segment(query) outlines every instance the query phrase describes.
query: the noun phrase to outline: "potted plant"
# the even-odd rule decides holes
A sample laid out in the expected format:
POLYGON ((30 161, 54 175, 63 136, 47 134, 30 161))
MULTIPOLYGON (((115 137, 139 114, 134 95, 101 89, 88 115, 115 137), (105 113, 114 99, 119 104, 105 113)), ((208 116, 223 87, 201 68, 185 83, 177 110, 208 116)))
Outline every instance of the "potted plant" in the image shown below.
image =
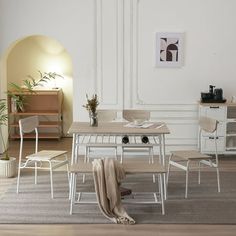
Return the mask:
POLYGON ((20 86, 15 83, 9 83, 10 90, 7 91, 8 96, 11 98, 12 112, 24 112, 25 110, 25 104, 27 103, 26 99, 25 92, 34 93, 36 88, 43 86, 43 84, 49 82, 47 81, 53 80, 55 81, 57 77, 64 78, 62 75, 58 74, 55 72, 44 72, 38 71, 39 75, 39 79, 36 79, 30 75, 27 75, 28 79, 23 80, 23 84, 24 85, 20 86))
MULTIPOLYGON (((27 90, 14 83, 9 83, 9 86, 12 88, 6 92, 11 99, 11 108, 12 112, 24 112, 25 110, 25 106, 24 108, 26 97, 24 94, 24 92, 27 90)), ((31 92, 30 89, 29 92, 31 92)))
POLYGON ((12 157, 9 156, 8 149, 8 145, 5 141, 3 136, 3 132, 2 128, 5 124, 7 126, 8 117, 7 110, 6 100, 4 99, 0 99, 0 140, 3 146, 3 152, 1 156, 0 157, 0 177, 14 177, 16 173, 16 158, 12 157))
POLYGON ((93 126, 98 126, 97 112, 97 108, 99 104, 97 94, 94 94, 91 99, 89 99, 87 94, 86 93, 87 102, 88 103, 82 106, 84 107, 88 110, 90 119, 90 125, 93 126))

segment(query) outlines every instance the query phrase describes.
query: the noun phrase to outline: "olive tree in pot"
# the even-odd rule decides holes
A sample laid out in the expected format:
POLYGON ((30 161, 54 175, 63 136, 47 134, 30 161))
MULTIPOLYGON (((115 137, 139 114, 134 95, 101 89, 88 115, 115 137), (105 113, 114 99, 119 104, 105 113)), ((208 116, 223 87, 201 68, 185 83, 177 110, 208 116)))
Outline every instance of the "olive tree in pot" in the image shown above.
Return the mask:
POLYGON ((3 132, 2 128, 4 125, 7 126, 8 117, 7 110, 6 100, 4 99, 0 99, 0 141, 2 144, 3 148, 3 152, 0 157, 0 177, 6 177, 6 178, 10 177, 14 177, 16 173, 16 158, 12 157, 9 157, 8 148, 8 143, 6 143, 3 136, 3 132))

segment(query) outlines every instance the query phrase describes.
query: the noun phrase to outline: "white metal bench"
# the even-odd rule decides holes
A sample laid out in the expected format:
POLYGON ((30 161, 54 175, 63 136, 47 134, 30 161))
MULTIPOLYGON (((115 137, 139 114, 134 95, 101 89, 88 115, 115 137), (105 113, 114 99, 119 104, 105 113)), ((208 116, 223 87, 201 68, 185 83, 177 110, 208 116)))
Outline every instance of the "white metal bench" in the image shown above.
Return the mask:
MULTIPOLYGON (((164 176, 163 176, 166 172, 166 170, 161 164, 157 163, 150 164, 145 162, 131 162, 129 163, 124 163, 122 164, 125 170, 127 176, 133 174, 131 175, 138 174, 136 175, 145 174, 149 174, 156 175, 158 179, 157 183, 158 183, 157 189, 158 191, 157 192, 153 192, 154 201, 137 201, 134 196, 134 199, 127 199, 121 201, 127 203, 139 204, 137 203, 146 204, 161 204, 162 214, 164 215, 165 214, 164 203, 164 195, 163 190, 164 180, 163 182, 164 176)), ((77 176, 80 174, 91 174, 93 173, 92 168, 92 163, 78 162, 80 163, 74 164, 72 165, 70 169, 71 176, 70 191, 71 202, 70 205, 70 214, 74 213, 73 212, 73 206, 76 204, 93 204, 98 202, 90 201, 81 201, 81 199, 83 192, 77 192, 77 186, 76 184, 77 180, 77 176), (77 201, 76 199, 77 196, 77 201)))

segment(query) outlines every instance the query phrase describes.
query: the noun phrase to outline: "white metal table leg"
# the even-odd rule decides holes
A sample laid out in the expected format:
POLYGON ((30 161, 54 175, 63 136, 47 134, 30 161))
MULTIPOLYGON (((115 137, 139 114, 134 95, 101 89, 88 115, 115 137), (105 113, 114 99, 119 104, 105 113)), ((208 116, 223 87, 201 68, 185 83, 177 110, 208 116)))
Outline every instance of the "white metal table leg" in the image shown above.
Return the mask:
MULTIPOLYGON (((69 187, 69 200, 70 198, 70 184, 71 180, 69 170, 69 163, 66 164, 67 171, 67 175, 69 187)), ((66 154, 65 153, 65 158, 68 162, 68 158, 66 154)))
POLYGON ((164 201, 163 186, 164 183, 163 182, 162 174, 157 175, 159 176, 160 182, 159 180, 160 184, 160 196, 162 211, 162 215, 164 215, 165 214, 164 201))
POLYGON ((76 180, 76 175, 75 173, 71 173, 71 187, 70 185, 71 192, 71 196, 70 211, 70 215, 72 215, 73 211, 73 205, 75 201, 76 187, 75 178, 76 180))
MULTIPOLYGON (((162 165, 165 167, 166 166, 165 161, 165 136, 164 134, 160 135, 162 136, 162 146, 163 144, 162 151, 162 165)), ((167 198, 167 193, 166 178, 166 174, 163 174, 164 191, 164 197, 166 201, 167 198)))
MULTIPOLYGON (((75 163, 75 158, 76 146, 77 136, 74 132, 73 136, 72 143, 71 160, 71 165, 75 163)), ((70 174, 70 184, 69 195, 69 199, 71 199, 72 189, 71 190, 72 182, 72 174, 70 174)))
POLYGON ((188 181, 189 167, 189 161, 187 161, 186 172, 186 185, 185 194, 185 198, 189 197, 188 196, 188 181))

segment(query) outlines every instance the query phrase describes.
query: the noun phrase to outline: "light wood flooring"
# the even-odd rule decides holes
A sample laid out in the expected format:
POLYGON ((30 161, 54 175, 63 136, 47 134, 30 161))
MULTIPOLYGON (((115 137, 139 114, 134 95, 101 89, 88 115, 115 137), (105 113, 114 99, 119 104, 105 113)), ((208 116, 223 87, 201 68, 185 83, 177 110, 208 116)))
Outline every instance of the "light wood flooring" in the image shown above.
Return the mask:
MULTIPOLYGON (((23 236, 59 236, 63 235, 70 236, 78 235, 85 236, 99 235, 116 236, 144 236, 142 235, 151 236, 214 236, 236 236, 236 225, 200 225, 180 224, 182 225, 174 224, 139 224, 131 226, 108 224, 85 224, 49 225, 9 224, 0 224, 0 236, 12 236, 16 235, 23 236)), ((39 149, 53 149, 68 150, 70 157, 71 149, 71 145, 72 141, 71 138, 65 138, 58 141, 50 140, 40 140, 39 149)), ((236 171, 236 156, 232 157, 222 157, 220 160, 220 167, 225 171, 236 171)), ((19 150, 19 141, 10 141, 10 155, 17 157, 19 150)), ((14 179, 0 179, 0 195, 4 192, 14 179)), ((33 149, 33 141, 26 141, 24 150, 26 154, 31 153, 33 149)))

